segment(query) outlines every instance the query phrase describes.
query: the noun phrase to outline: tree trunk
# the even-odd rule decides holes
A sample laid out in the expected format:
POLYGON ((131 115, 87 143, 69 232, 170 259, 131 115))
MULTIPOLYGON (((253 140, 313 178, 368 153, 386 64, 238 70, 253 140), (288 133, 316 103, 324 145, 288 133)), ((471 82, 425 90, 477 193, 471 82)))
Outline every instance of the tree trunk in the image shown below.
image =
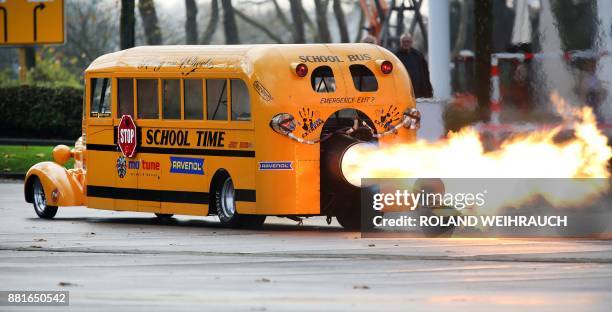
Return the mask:
POLYGON ((135 7, 135 0, 121 0, 120 32, 120 46, 121 50, 130 48, 135 46, 135 17, 134 13, 135 7))
POLYGON ((25 50, 25 62, 27 70, 29 70, 35 67, 36 67, 36 52, 34 47, 30 46, 24 48, 25 50))
POLYGON ((456 58, 465 45, 466 40, 467 36, 467 27, 469 16, 469 11, 471 3, 470 4, 471 0, 466 0, 459 2, 460 7, 459 24, 457 32, 457 37, 451 54, 451 58, 454 59, 456 58))
POLYGON ((226 44, 239 44, 240 42, 237 25, 236 23, 234 9, 231 0, 221 0, 223 8, 224 22, 223 20, 226 44))
POLYGON ((144 31, 147 45, 158 45, 162 44, 162 37, 160 28, 159 28, 154 1, 152 0, 138 0, 138 6, 144 28, 144 31))
POLYGON ((365 14, 364 12, 359 5, 358 3, 357 6, 357 7, 360 13, 360 16, 358 24, 358 29, 357 29, 354 42, 361 42, 363 36, 363 32, 365 25, 365 14))
POLYGON ((293 22, 293 35, 294 43, 305 43, 305 34, 304 30, 303 11, 301 0, 290 0, 290 6, 291 14, 293 22))
POLYGON ((205 32, 204 33, 202 38, 201 43, 206 44, 210 44, 212 37, 216 31, 219 20, 219 9, 218 0, 211 0, 211 16, 207 27, 205 32))
POLYGON ((341 5, 341 0, 333 0, 333 10, 337 20, 338 26, 340 33, 341 42, 346 43, 350 42, 347 26, 344 12, 343 11, 341 5))
POLYGON ((272 0, 275 10, 280 21, 283 25, 287 29, 291 27, 291 26, 285 14, 280 6, 277 1, 278 0, 272 0))
POLYGON ((302 13, 302 17, 304 22, 307 27, 307 31, 305 28, 305 41, 309 40, 306 36, 310 32, 313 36, 312 42, 317 42, 319 41, 317 29, 315 25, 302 5, 301 7, 302 13))
POLYGON ((490 117, 490 109, 489 105, 490 97, 490 78, 491 62, 492 40, 492 11, 491 0, 474 1, 474 12, 476 29, 475 30, 475 83, 476 81, 475 91, 478 101, 478 109, 479 119, 483 121, 489 121, 490 117))
POLYGON ((319 37, 319 41, 322 43, 327 43, 331 42, 331 38, 329 29, 327 21, 327 14, 328 0, 314 0, 315 2, 316 18, 317 26, 319 37))
POLYGON ((185 0, 186 14, 185 30, 186 32, 186 44, 197 44, 198 38, 198 32, 197 15, 198 11, 197 6, 195 0, 185 0))

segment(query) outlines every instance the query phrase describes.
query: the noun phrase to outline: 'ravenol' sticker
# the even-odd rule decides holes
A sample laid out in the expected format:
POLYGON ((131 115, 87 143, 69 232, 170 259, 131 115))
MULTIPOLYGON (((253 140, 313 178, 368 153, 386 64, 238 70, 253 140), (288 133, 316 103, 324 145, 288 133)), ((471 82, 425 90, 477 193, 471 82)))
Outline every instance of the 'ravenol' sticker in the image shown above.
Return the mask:
POLYGON ((178 157, 171 156, 170 159, 171 165, 170 172, 173 173, 194 174, 203 175, 204 173, 203 167, 204 163, 204 159, 200 158, 178 157))
POLYGON ((259 162, 259 170, 293 170, 292 166, 292 162, 259 162))

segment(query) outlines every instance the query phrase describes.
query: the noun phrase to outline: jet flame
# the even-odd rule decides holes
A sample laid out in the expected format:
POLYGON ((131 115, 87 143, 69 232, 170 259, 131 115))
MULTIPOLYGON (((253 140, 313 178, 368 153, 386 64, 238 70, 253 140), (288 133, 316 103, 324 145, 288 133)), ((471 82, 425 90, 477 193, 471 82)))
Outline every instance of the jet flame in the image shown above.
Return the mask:
MULTIPOLYGON (((606 179, 610 177, 608 163, 612 155, 612 150, 607 143, 607 138, 597 127, 595 116, 589 107, 573 108, 557 95, 552 93, 551 100, 557 110, 564 118, 564 124, 555 128, 519 134, 504 142, 498 150, 486 152, 477 129, 470 127, 449 135, 446 140, 432 143, 421 140, 411 144, 402 144, 380 148, 367 144, 354 145, 343 155, 342 170, 347 180, 355 185, 360 185, 361 178, 543 178, 575 179, 598 178, 599 182, 580 186, 581 191, 569 192, 559 189, 547 189, 543 187, 526 186, 522 196, 513 195, 513 203, 524 202, 527 198, 537 194, 541 195, 554 204, 571 203, 575 204, 594 194, 607 191, 609 185, 606 179), (574 129, 574 138, 556 143, 554 138, 566 128, 574 129)), ((509 200, 499 199, 507 204, 509 200)))

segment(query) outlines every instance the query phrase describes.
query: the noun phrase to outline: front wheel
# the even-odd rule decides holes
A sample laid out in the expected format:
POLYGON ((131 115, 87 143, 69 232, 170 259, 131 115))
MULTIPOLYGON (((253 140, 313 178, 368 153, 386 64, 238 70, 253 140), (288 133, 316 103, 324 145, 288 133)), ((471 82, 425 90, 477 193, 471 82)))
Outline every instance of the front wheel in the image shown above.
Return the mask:
POLYGON ((57 206, 51 206, 47 205, 46 197, 44 191, 42 184, 38 177, 33 177, 34 181, 33 182, 32 192, 33 192, 32 196, 34 209, 36 213, 40 218, 45 219, 52 219, 56 215, 58 208, 57 206))
POLYGON ((255 215, 242 215, 237 212, 236 207, 235 194, 236 194, 233 182, 231 178, 228 174, 224 173, 219 179, 220 183, 215 187, 214 202, 216 208, 217 214, 222 225, 231 228, 236 228, 240 227, 245 228, 258 228, 262 226, 267 216, 255 215))

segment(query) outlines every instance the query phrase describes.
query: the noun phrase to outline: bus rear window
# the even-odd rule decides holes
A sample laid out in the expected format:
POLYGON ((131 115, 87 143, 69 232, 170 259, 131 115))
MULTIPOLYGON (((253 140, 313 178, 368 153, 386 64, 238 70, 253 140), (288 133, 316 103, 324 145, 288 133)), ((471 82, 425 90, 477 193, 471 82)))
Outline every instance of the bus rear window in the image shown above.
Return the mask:
POLYGON ((227 92, 227 79, 206 79, 206 85, 207 119, 210 120, 228 120, 227 92))
POLYGON ((137 93, 138 115, 138 119, 158 119, 159 115, 158 88, 158 79, 137 79, 137 93))
POLYGON ((244 81, 237 79, 231 79, 231 120, 243 121, 247 121, 251 119, 251 114, 250 99, 248 89, 244 81))
POLYGON ((180 93, 180 79, 163 79, 162 82, 163 89, 162 90, 162 95, 163 119, 181 119, 181 111, 180 106, 181 102, 180 93))
POLYGON ((358 64, 354 64, 349 66, 349 68, 355 88, 359 91, 364 92, 370 92, 377 91, 378 87, 378 84, 375 76, 370 69, 369 69, 364 65, 358 64))
POLYGON ((121 78, 117 80, 118 90, 118 102, 117 117, 120 118, 124 115, 134 116, 134 98, 133 79, 129 78, 121 78))
POLYGON ((200 79, 185 79, 184 82, 184 119, 189 120, 203 120, 203 81, 200 79))
POLYGON ((90 81, 91 94, 90 103, 90 117, 110 117, 111 111, 111 85, 110 87, 111 80, 108 78, 92 78, 90 81))
POLYGON ((322 93, 328 93, 335 92, 336 86, 334 75, 332 69, 328 66, 321 66, 316 68, 313 72, 311 76, 311 84, 314 91, 322 93))

